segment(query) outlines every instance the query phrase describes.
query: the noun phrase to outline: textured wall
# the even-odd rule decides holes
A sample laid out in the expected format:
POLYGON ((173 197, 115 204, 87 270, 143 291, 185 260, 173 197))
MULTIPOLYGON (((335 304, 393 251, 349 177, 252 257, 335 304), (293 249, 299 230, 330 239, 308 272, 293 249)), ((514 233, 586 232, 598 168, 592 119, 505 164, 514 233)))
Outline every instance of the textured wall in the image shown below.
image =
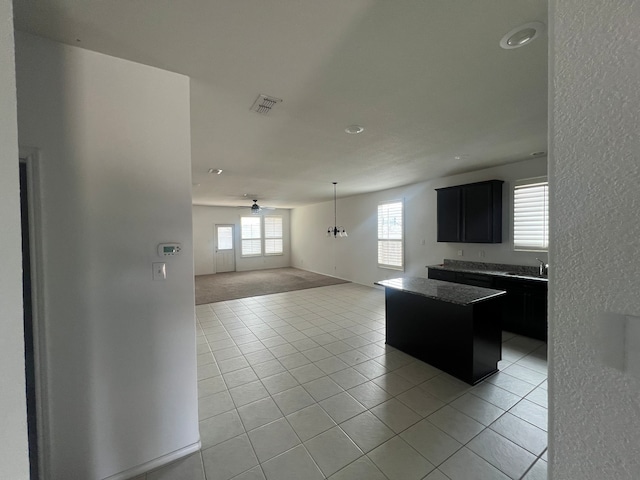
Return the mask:
POLYGON ((26 427, 26 415, 24 361, 21 249, 17 126, 12 5, 10 0, 0 0, 0 209, 0 244, 4 253, 2 267, 0 271, 0 479, 20 480, 29 478, 26 427))
POLYGON ((640 479, 640 385, 638 360, 640 301, 640 87, 640 51, 638 42, 640 3, 635 0, 557 0, 551 3, 550 165, 552 233, 550 263, 555 266, 550 277, 550 398, 550 469, 552 480, 640 479))

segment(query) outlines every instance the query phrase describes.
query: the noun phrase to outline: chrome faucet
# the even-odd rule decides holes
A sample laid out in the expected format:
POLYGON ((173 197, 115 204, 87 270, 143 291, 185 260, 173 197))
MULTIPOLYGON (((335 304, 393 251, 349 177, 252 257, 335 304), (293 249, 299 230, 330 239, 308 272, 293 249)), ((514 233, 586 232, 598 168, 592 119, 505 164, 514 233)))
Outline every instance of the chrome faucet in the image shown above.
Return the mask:
POLYGON ((535 258, 540 262, 539 267, 539 275, 542 276, 546 276, 548 275, 549 265, 540 259, 539 258, 535 258))

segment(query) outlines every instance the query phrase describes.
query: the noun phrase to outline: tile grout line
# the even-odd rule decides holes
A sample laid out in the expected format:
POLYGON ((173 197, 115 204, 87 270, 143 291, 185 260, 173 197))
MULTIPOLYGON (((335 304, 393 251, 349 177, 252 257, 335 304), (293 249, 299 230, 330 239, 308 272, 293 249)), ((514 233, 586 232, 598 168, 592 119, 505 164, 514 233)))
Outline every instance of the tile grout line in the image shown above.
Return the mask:
MULTIPOLYGON (((351 329, 361 325, 364 327, 366 321, 362 321, 362 323, 358 322, 354 322, 352 319, 348 317, 342 317, 347 319, 348 323, 347 326, 341 326, 329 319, 324 318, 330 323, 322 322, 318 324, 306 319, 301 322, 296 322, 292 323, 286 320, 298 317, 301 315, 300 313, 290 312, 294 315, 288 315, 285 317, 280 317, 282 322, 283 321, 293 328, 294 330, 303 334, 307 338, 313 340, 313 336, 310 336, 304 333, 305 330, 309 330, 311 328, 319 328, 329 335, 333 332, 338 331, 338 330, 332 328, 332 329, 328 331, 321 327, 328 325, 333 324, 337 327, 343 327, 337 329, 341 330, 345 330, 349 331, 352 335, 345 337, 336 337, 338 341, 342 341, 351 338, 355 337, 367 342, 362 345, 358 347, 354 347, 347 343, 348 346, 351 347, 351 351, 358 351, 367 359, 363 361, 365 362, 360 362, 356 364, 351 364, 349 363, 347 367, 332 373, 328 373, 320 368, 324 375, 318 378, 327 378, 331 379, 330 375, 352 368, 352 369, 358 364, 367 362, 371 360, 381 365, 386 368, 388 368, 387 366, 383 365, 376 361, 380 356, 369 357, 369 356, 358 350, 358 348, 362 348, 368 345, 372 345, 377 343, 375 340, 373 341, 367 338, 361 336, 370 332, 375 332, 380 334, 380 330, 384 327, 375 328, 367 327, 364 328, 369 328, 369 332, 359 333, 352 330, 351 329), (301 324, 302 323, 312 325, 308 328, 303 328, 301 329, 294 325, 301 324), (352 324, 354 323, 357 325, 352 324)), ((268 326, 264 329, 269 328, 273 328, 278 335, 283 336, 275 330, 276 327, 271 327, 268 321, 258 322, 253 322, 250 324, 245 323, 242 319, 242 317, 236 314, 232 314, 225 317, 226 318, 236 318, 238 322, 244 326, 239 328, 245 328, 249 330, 254 337, 261 343, 265 350, 268 350, 272 354, 274 353, 269 350, 269 348, 261 341, 265 338, 261 338, 256 335, 260 330, 256 331, 252 330, 252 328, 261 323, 268 326)), ((392 396, 388 401, 392 399, 397 399, 400 403, 406 407, 411 411, 417 414, 421 419, 410 425, 404 429, 396 434, 394 430, 394 437, 399 435, 409 428, 427 418, 428 416, 423 418, 422 415, 414 411, 410 406, 405 404, 401 400, 397 398, 404 393, 404 392, 420 386, 429 381, 431 379, 427 379, 426 381, 414 383, 413 381, 409 380, 412 385, 409 389, 406 389, 394 395, 388 392, 392 396)), ((236 344, 234 337, 230 335, 229 330, 235 330, 227 327, 222 321, 225 318, 217 317, 220 323, 224 328, 227 333, 235 346, 240 351, 240 355, 247 363, 251 370, 258 379, 265 390, 267 389, 262 379, 269 377, 260 378, 256 373, 255 368, 254 370, 255 365, 259 365, 249 363, 245 356, 255 352, 245 353, 239 347, 244 344, 236 344)), ((293 345, 297 340, 290 341, 283 337, 287 344, 292 345, 297 351, 297 353, 301 353, 310 363, 304 365, 313 365, 317 367, 316 362, 318 361, 314 361, 304 355, 304 352, 312 348, 317 348, 315 347, 308 348, 303 350, 293 345)), ((450 400, 448 400, 445 404, 429 414, 431 415, 446 405, 450 405, 454 401, 467 393, 472 393, 473 395, 473 390, 469 390, 461 392, 450 400)), ((367 380, 363 383, 368 383, 383 375, 389 374, 394 372, 403 367, 401 366, 386 371, 386 373, 377 376, 372 378, 366 376, 367 380)), ((304 447, 304 442, 302 442, 298 434, 295 430, 286 416, 279 406, 276 403, 276 405, 280 412, 283 416, 296 435, 296 436, 304 447)), ((522 401, 530 392, 523 396, 518 395, 520 394, 516 394, 520 400, 510 408, 514 408, 517 405, 522 402, 522 401)), ((296 387, 291 388, 295 388, 300 385, 306 392, 306 389, 302 383, 295 377, 293 377, 297 383, 296 387)), ((457 409, 456 407, 452 406, 452 408, 461 414, 475 420, 473 417, 470 417, 465 413, 457 409)), ((228 385, 223 373, 220 372, 223 381, 228 390, 228 385)), ((483 425, 483 429, 478 435, 487 429, 490 428, 491 424, 489 425, 483 425)), ((332 354, 329 358, 337 358, 341 360, 337 355, 332 352, 328 352, 332 354)), ((248 433, 245 426, 244 422, 240 416, 241 423, 243 424, 244 433, 248 433)), ((314 397, 315 404, 319 405, 325 413, 329 413, 317 402, 314 397)), ((285 372, 280 373, 289 373, 291 376, 291 370, 285 366, 285 372)), ((342 468, 345 468, 352 463, 356 461, 360 458, 363 458, 361 456, 351 462, 342 468)), ((209 338, 205 335, 205 339, 209 347, 210 348, 209 342, 209 338)), ((269 397, 264 398, 271 398, 272 400, 273 395, 267 390, 269 397)), ((236 410, 238 408, 235 401, 232 396, 232 403, 236 406, 236 410)), ((370 322, 379 323, 378 319, 370 320, 370 322)), ((216 361, 214 352, 210 349, 210 352, 213 356, 215 361, 216 361)), ((281 364, 279 358, 283 357, 275 357, 273 358, 281 364)), ((368 411, 372 413, 370 408, 364 407, 366 412, 368 411)), ((308 313, 303 314, 308 315, 314 312, 307 309, 308 313)), ((328 344, 319 344, 320 347, 324 348, 328 344)), ((482 397, 474 396, 479 399, 486 402, 482 397)), ((349 389, 344 390, 348 395, 352 395, 348 391, 349 389)), ((542 381, 538 386, 534 386, 534 389, 541 385, 545 381, 542 381)), ((256 313, 252 313, 259 318, 261 316, 256 313)), ((230 373, 241 369, 236 369, 226 373, 230 373)), ((440 373, 431 378, 435 378, 442 374, 440 373)), ((524 356, 519 358, 518 360, 527 356, 529 354, 525 354, 524 356)), ((412 361, 407 364, 408 366, 416 361, 412 361)), ((388 354, 391 352, 387 352, 381 355, 383 356, 388 354)), ((415 449, 413 446, 409 444, 409 445, 414 451, 415 449)), ((464 445, 466 446, 475 436, 464 445)), ((354 388, 361 384, 359 384, 349 388, 354 388)), ((504 412, 501 416, 510 411, 509 410, 504 412)), ((334 396, 344 392, 340 392, 338 393, 331 396, 334 396)), ((520 365, 521 367, 526 369, 527 367, 520 365)), ((299 367, 291 367, 292 370, 299 367)), ((424 458, 424 456, 417 452, 420 456, 424 458)), ((501 389, 498 385, 494 387, 501 389)), ((517 377, 513 377, 519 380, 522 380, 517 377)), ((517 417, 524 421, 527 421, 519 417, 517 417)), ((314 336, 323 335, 323 334, 314 335, 314 336)), ((248 383, 246 382, 238 386, 248 383)), ((500 408, 496 404, 495 407, 500 408)), ((380 418, 380 419, 384 425, 384 422, 380 418)), ((362 456, 366 456, 369 454, 365 454, 362 456)), ((237 323, 235 322, 227 322, 230 323, 237 323)), ((341 388, 345 388, 341 385, 340 386, 341 388)), ((541 408, 545 407, 539 405, 541 408)), ((341 427, 340 426, 340 430, 343 431, 341 427)), ((300 341, 305 339, 301 338, 300 341)), ((231 308, 230 311, 234 311, 231 308)), ((335 319, 335 316, 331 317, 335 319)), ((229 358, 235 358, 234 356, 229 358)), ((535 402, 531 402, 537 405, 535 402)), ((436 425, 435 428, 439 428, 436 425)), ((251 343, 250 341, 246 343, 251 343)), ((266 361, 271 361, 270 359, 266 361)), ((518 363, 516 361, 514 364, 518 363)), ((246 368, 245 366, 241 368, 246 368)), ((509 373, 504 373, 507 375, 509 373)), ((330 396, 326 398, 331 398, 330 396)), ((260 428, 259 426, 255 428, 260 428)), ((348 438, 348 434, 344 433, 346 434, 348 438)), ((310 455, 312 459, 314 458, 310 455)), ((441 461, 440 465, 443 463, 441 461)), ((505 440, 511 441, 508 439, 505 440)), ((211 309, 215 313, 216 312, 211 309)), ((489 403, 491 404, 491 402, 487 402, 489 403)), ((529 401, 531 400, 526 399, 529 401)), ((390 439, 386 440, 389 441, 390 439)), ((284 312, 279 312, 282 313, 284 312)), ((211 317, 206 317, 209 318, 211 317)), ((269 338, 271 337, 266 337, 269 338)), ((260 362, 263 363, 265 362, 260 362)), ((539 373, 541 372, 536 372, 539 373)), ((282 392, 277 392, 280 393, 282 392)), ((373 408, 376 406, 372 407, 373 408)), ((307 407, 302 407, 305 408, 307 407)), ((301 409, 297 410, 298 411, 301 409)), ((293 413, 295 412, 290 412, 293 413)), ((354 417, 349 417, 352 418, 354 417)), ((346 421, 349 419, 345 420, 346 421)), ((316 437, 311 437, 314 438, 316 437)), ((311 439, 306 439, 309 440, 311 439)), ((296 447, 291 447, 294 448, 296 447)), ((254 452, 255 454, 255 449, 254 452)), ((314 462, 315 464, 315 459, 314 462)), ((436 468, 437 470, 437 465, 436 468)))

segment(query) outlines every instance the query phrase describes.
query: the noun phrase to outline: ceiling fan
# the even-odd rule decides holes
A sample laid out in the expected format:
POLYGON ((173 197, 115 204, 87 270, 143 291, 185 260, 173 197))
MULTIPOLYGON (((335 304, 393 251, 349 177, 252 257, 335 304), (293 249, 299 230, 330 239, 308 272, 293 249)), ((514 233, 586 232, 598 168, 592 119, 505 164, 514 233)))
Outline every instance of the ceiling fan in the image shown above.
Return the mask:
MULTIPOLYGON (((253 199, 253 203, 250 207, 250 210, 251 214, 258 215, 264 210, 275 210, 275 208, 273 207, 264 207, 258 204, 258 200, 257 199, 253 199)), ((247 208, 244 206, 242 207, 238 207, 241 208, 247 208)))

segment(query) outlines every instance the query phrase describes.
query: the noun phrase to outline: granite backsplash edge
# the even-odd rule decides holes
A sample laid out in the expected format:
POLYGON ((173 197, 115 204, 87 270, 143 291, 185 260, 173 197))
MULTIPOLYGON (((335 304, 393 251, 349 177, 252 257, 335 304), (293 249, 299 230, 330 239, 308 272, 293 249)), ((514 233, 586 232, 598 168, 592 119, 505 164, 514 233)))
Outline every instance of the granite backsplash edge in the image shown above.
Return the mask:
POLYGON ((444 259, 443 266, 449 269, 469 270, 495 272, 511 272, 525 276, 539 276, 539 266, 531 266, 507 264, 490 263, 480 262, 463 261, 451 259, 444 259))

